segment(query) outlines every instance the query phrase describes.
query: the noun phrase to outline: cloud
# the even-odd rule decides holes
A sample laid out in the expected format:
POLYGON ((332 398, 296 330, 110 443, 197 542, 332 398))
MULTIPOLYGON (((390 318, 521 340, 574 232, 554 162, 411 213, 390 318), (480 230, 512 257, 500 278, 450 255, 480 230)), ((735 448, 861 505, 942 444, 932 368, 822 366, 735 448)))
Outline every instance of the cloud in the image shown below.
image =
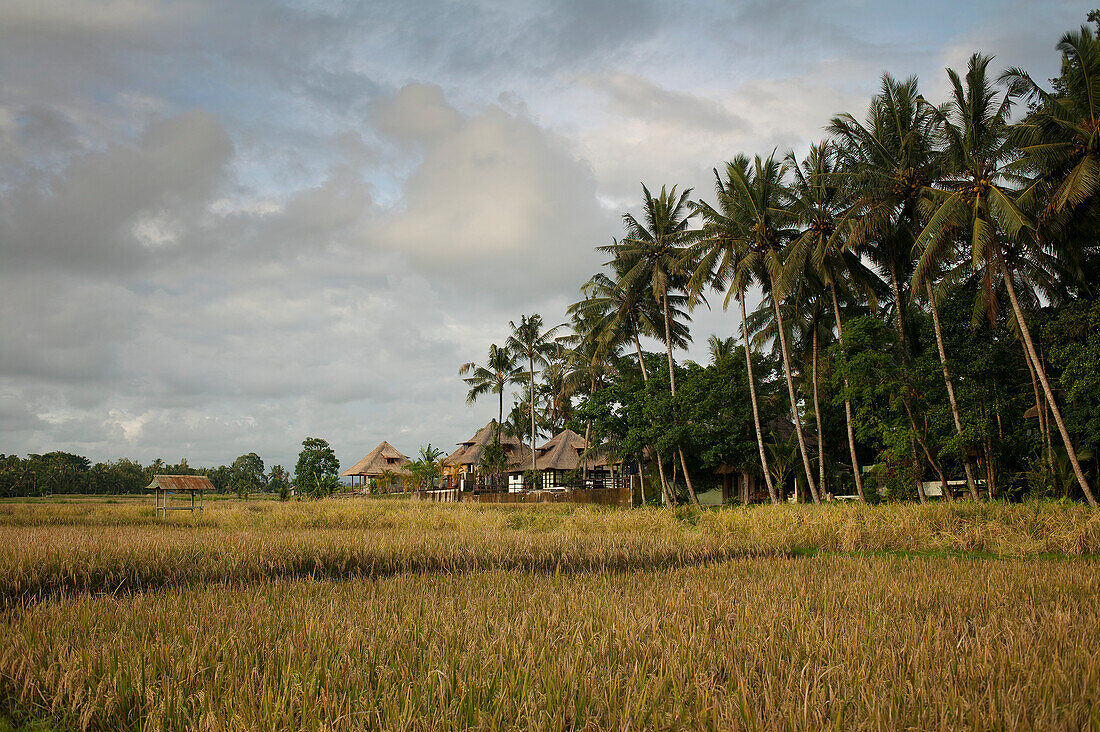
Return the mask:
POLYGON ((180 229, 199 214, 222 180, 233 148, 222 126, 209 114, 197 110, 152 124, 136 144, 117 143, 100 152, 86 154, 76 159, 61 175, 50 177, 48 189, 24 187, 5 197, 4 211, 0 213, 0 253, 8 269, 44 268, 73 272, 133 270, 149 263, 153 251, 168 248, 181 237, 180 229))
POLYGON ((591 250, 605 238, 612 217, 597 204, 595 182, 591 169, 572 154, 564 141, 536 126, 533 122, 491 104, 472 116, 462 116, 446 103, 437 87, 410 85, 379 105, 379 129, 396 131, 396 140, 423 146, 422 161, 404 184, 403 208, 388 215, 380 232, 380 244, 411 255, 420 271, 463 281, 465 290, 517 304, 577 288, 595 259, 591 250))

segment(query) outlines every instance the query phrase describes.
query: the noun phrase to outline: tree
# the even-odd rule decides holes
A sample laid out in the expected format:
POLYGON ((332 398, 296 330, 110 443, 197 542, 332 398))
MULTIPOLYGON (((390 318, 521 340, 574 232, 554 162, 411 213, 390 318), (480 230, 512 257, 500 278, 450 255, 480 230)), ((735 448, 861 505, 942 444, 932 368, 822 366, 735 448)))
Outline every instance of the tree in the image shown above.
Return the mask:
MULTIPOLYGON (((1000 80, 1009 85, 1010 92, 1031 101, 1034 107, 1031 113, 1012 128, 1011 135, 1022 156, 1016 167, 1033 177, 1034 207, 1037 212, 1037 236, 1080 262, 1081 266, 1074 279, 1078 289, 1094 297, 1098 294, 1096 286, 1100 279, 1100 259, 1097 232, 1100 227, 1100 124, 1100 40, 1091 28, 1083 26, 1062 36, 1057 48, 1062 54, 1062 74, 1054 81, 1054 92, 1046 92, 1018 67, 1005 71, 1000 80)), ((1100 11, 1093 10, 1088 17, 1100 29, 1100 11)))
MULTIPOLYGON (((685 291, 693 268, 687 260, 691 255, 691 245, 698 240, 699 231, 690 228, 690 220, 694 214, 690 204, 691 189, 685 189, 678 197, 675 185, 670 191, 663 186, 657 198, 643 185, 643 223, 629 213, 622 214, 626 236, 614 247, 613 252, 632 265, 622 276, 620 285, 629 288, 636 285, 647 292, 660 307, 663 320, 671 396, 676 397, 676 384, 673 351, 675 345, 669 296, 673 290, 685 291)), ((682 447, 676 447, 683 468, 686 486, 693 505, 700 507, 692 482, 682 447)))
MULTIPOLYGON (((460 367, 459 374, 471 374, 463 380, 470 386, 467 396, 467 404, 472 404, 481 396, 490 393, 498 395, 498 426, 503 423, 503 395, 505 387, 510 384, 521 383, 524 372, 517 364, 515 354, 492 343, 489 347, 487 362, 483 367, 473 362, 467 363, 460 367)), ((499 440, 499 433, 494 437, 499 440)))
POLYGON ((1030 269, 1019 264, 1042 254, 1042 242, 1035 234, 1035 227, 1017 203, 1018 196, 1026 201, 1034 192, 1034 186, 1019 192, 1011 187, 1016 179, 1009 166, 1017 154, 1009 132, 1008 116, 1012 103, 1012 93, 997 95, 987 73, 990 57, 975 53, 969 61, 965 84, 956 71, 947 70, 953 91, 952 100, 945 111, 936 110, 943 126, 948 176, 941 188, 934 190, 931 200, 932 213, 917 242, 920 260, 913 278, 920 278, 937 265, 955 232, 965 232, 966 246, 973 262, 981 263, 985 287, 991 292, 997 277, 1001 278, 1011 304, 1027 354, 1042 386, 1083 493, 1091 504, 1097 504, 1080 464, 1060 409, 1055 400, 1043 362, 1039 357, 1017 294, 1015 278, 1030 269))
POLYGON ((745 248, 758 255, 758 265, 762 271, 757 276, 765 290, 765 297, 770 301, 776 322, 776 331, 782 357, 793 419, 807 482, 814 502, 819 503, 820 499, 805 443, 792 374, 786 327, 784 323, 780 303, 786 295, 783 274, 786 248, 796 235, 795 221, 788 206, 789 193, 784 186, 785 167, 771 156, 764 160, 757 156, 751 165, 743 157, 727 166, 728 177, 726 184, 731 200, 731 210, 736 212, 736 229, 745 248))
POLYGON ((261 490, 265 485, 265 472, 263 460, 254 451, 237 458, 230 467, 232 473, 231 484, 240 497, 247 498, 250 493, 261 490))
MULTIPOLYGON (((640 373, 644 382, 649 379, 640 340, 641 336, 657 337, 666 332, 662 308, 647 293, 644 282, 640 278, 624 279, 634 269, 635 261, 627 258, 618 240, 613 240, 611 245, 598 248, 599 251, 613 253, 613 258, 605 264, 611 269, 611 275, 600 273, 592 276, 581 288, 586 298, 570 307, 570 313, 584 311, 584 318, 592 320, 591 331, 604 342, 632 341, 635 347, 640 373)), ((690 337, 687 324, 691 318, 683 309, 687 298, 680 294, 670 292, 666 300, 672 318, 668 328, 674 343, 679 347, 686 346, 690 337)), ((674 497, 667 480, 662 455, 654 450, 662 493, 666 502, 673 503, 674 497)), ((650 446, 643 446, 640 453, 650 446)))
POLYGON ((418 489, 427 490, 433 487, 436 481, 442 473, 442 465, 439 460, 446 454, 429 443, 421 447, 417 459, 410 462, 407 466, 413 477, 418 489))
MULTIPOLYGON (((845 210, 850 204, 844 171, 841 167, 835 146, 829 143, 813 144, 806 158, 799 164, 791 153, 785 158, 792 175, 790 206, 802 231, 793 242, 786 267, 785 279, 810 270, 815 272, 826 286, 835 320, 837 339, 843 344, 843 321, 838 292, 860 290, 871 302, 875 302, 874 284, 876 279, 855 254, 845 248, 843 216, 845 210)), ((851 402, 845 399, 845 424, 855 486, 860 500, 866 502, 861 469, 856 449, 851 402)))
POLYGON ((561 326, 556 326, 544 330, 541 316, 536 314, 522 316, 519 323, 509 322, 512 332, 506 343, 506 347, 510 353, 517 357, 521 357, 527 360, 529 369, 529 384, 528 407, 530 414, 530 430, 531 470, 535 470, 536 450, 535 441, 536 437, 535 382, 534 377, 536 365, 545 365, 558 348, 552 338, 561 326))
POLYGON ((715 169, 715 191, 718 205, 717 209, 702 201, 694 204, 703 221, 701 239, 696 245, 696 266, 689 282, 689 288, 693 297, 709 285, 720 292, 725 290, 723 309, 727 308, 731 298, 737 297, 741 316, 741 329, 759 459, 763 476, 772 502, 777 504, 779 499, 769 469, 760 417, 760 411, 752 363, 752 356, 744 302, 745 290, 760 273, 760 252, 751 249, 743 231, 742 213, 732 183, 734 165, 744 168, 748 165, 747 158, 740 156, 727 164, 727 177, 725 181, 715 169))
POLYGON ((271 467, 268 474, 267 483, 269 489, 277 494, 280 501, 286 501, 289 497, 290 482, 289 475, 283 466, 276 464, 271 467))
POLYGON ((321 498, 332 493, 338 485, 339 462, 329 444, 325 439, 309 437, 302 442, 303 449, 300 451, 293 480, 296 490, 301 494, 316 498, 321 498))
MULTIPOLYGON (((848 113, 834 117, 827 128, 836 141, 842 165, 853 183, 853 203, 844 215, 848 230, 847 246, 871 261, 888 275, 898 336, 896 344, 900 361, 905 365, 909 358, 906 324, 909 295, 907 288, 914 263, 913 245, 920 227, 918 207, 929 186, 939 178, 940 155, 936 147, 938 118, 933 107, 920 95, 915 76, 901 82, 884 73, 879 94, 873 98, 865 122, 861 124, 848 113)), ((914 463, 919 464, 916 447, 918 429, 914 418, 909 416, 910 450, 914 463)), ((913 413, 908 394, 902 394, 907 413, 913 413)), ((918 495, 923 503, 926 498, 918 477, 918 495)))

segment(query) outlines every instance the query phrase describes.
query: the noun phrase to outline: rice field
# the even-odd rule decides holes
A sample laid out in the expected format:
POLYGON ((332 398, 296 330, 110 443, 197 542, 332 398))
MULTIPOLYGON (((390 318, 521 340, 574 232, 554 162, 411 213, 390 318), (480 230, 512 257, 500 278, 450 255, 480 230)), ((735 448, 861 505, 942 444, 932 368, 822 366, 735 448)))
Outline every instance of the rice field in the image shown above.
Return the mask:
POLYGON ((154 519, 151 505, 132 503, 0 503, 0 708, 10 725, 34 724, 36 729, 311 729, 1100 729, 1100 512, 1074 505, 797 506, 738 508, 703 513, 656 509, 619 510, 566 506, 483 506, 354 500, 311 503, 217 501, 201 515, 154 519))

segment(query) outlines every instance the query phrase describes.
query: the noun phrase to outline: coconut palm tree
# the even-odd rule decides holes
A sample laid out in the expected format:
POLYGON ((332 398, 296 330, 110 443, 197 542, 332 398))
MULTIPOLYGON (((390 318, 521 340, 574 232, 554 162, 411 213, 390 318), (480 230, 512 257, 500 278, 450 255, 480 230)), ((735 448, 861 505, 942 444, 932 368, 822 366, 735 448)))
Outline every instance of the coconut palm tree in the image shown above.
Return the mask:
MULTIPOLYGON (((655 198, 643 184, 643 223, 629 213, 622 214, 626 235, 614 249, 615 256, 623 258, 633 265, 621 276, 620 285, 627 288, 644 287, 655 302, 659 304, 663 320, 671 393, 675 397, 676 387, 673 352, 674 344, 669 296, 671 292, 685 290, 691 269, 685 261, 691 246, 698 238, 698 231, 690 228, 690 220, 693 214, 690 204, 690 188, 677 195, 676 185, 669 189, 662 187, 660 194, 655 198)), ((677 450, 691 501, 697 508, 701 507, 693 487, 682 447, 678 445, 677 450)), ((605 246, 602 251, 612 251, 605 246)))
POLYGON ((506 343, 506 349, 518 358, 523 358, 528 361, 529 383, 528 403, 530 414, 530 428, 531 470, 536 470, 536 454, 535 441, 536 437, 535 394, 535 365, 544 365, 555 355, 558 349, 553 336, 562 326, 555 326, 544 330, 541 316, 536 314, 522 316, 519 323, 509 322, 512 332, 506 343))
POLYGON ((728 308, 730 299, 736 297, 740 308, 742 337, 761 468, 771 501, 778 504, 779 497, 773 482, 762 432, 752 361, 744 298, 747 287, 760 276, 761 253, 750 248, 743 228, 742 213, 732 186, 726 182, 732 179, 731 169, 735 166, 742 170, 741 175, 747 175, 748 160, 743 155, 727 164, 727 181, 715 170, 715 190, 718 208, 712 207, 702 200, 694 204, 703 222, 701 238, 695 246, 695 269, 689 282, 689 289, 693 297, 709 286, 720 292, 725 291, 723 309, 728 308))
POLYGON ((764 161, 757 155, 750 167, 747 159, 736 160, 727 166, 727 180, 725 186, 732 200, 730 208, 736 215, 736 226, 744 247, 760 255, 758 262, 761 271, 757 276, 772 306, 782 358, 793 420, 807 482, 813 501, 819 503, 820 497, 809 459, 793 380, 786 328, 780 307, 781 301, 787 294, 784 288, 784 259, 789 244, 797 236, 796 221, 789 206, 789 193, 784 184, 785 168, 772 154, 764 161))
POLYGON ((1016 186, 1021 182, 1010 167, 1018 152, 1010 135, 1008 118, 1013 100, 1013 93, 996 93, 987 72, 991 57, 975 53, 969 60, 965 81, 953 70, 947 70, 952 87, 952 99, 945 109, 936 111, 943 125, 947 174, 941 186, 931 191, 929 220, 916 243, 920 256, 914 279, 925 277, 945 256, 956 232, 963 232, 972 261, 981 264, 986 285, 991 291, 996 277, 1001 277, 1012 307, 1027 356, 1039 377, 1082 491, 1091 504, 1097 505, 1080 464, 1029 330, 1014 281, 1030 251, 1042 246, 1034 231, 1034 225, 1018 205, 1017 198, 1025 199, 1036 194, 1036 181, 1021 191, 1016 186))
MULTIPOLYGON (((792 351, 796 354, 802 380, 808 383, 812 397, 817 436, 818 464, 818 489, 820 494, 826 493, 824 437, 821 422, 818 370, 822 342, 827 344, 832 338, 832 332, 826 321, 828 306, 825 285, 811 268, 805 271, 795 284, 796 289, 779 305, 783 317, 779 322, 774 316, 770 292, 757 310, 749 318, 749 330, 755 332, 754 343, 759 346, 770 341, 777 351, 781 342, 778 332, 778 323, 782 322, 787 330, 786 338, 793 346, 792 351)), ((788 260, 787 267, 792 265, 788 260)))
POLYGON ((470 386, 467 396, 467 404, 472 404, 480 397, 489 393, 499 395, 496 439, 499 439, 499 432, 503 419, 503 396, 505 387, 510 384, 520 383, 525 373, 517 364, 515 356, 504 348, 492 343, 489 347, 487 362, 484 366, 471 362, 462 365, 459 370, 459 374, 471 374, 463 380, 470 386))
MULTIPOLYGON (((592 331, 606 341, 629 340, 634 344, 643 382, 649 381, 640 336, 656 337, 665 330, 662 310, 647 293, 644 286, 637 281, 630 288, 623 283, 623 276, 633 268, 633 263, 622 255, 618 240, 613 240, 612 244, 600 250, 614 253, 615 257, 605 264, 611 269, 612 277, 600 272, 592 276, 581 288, 586 298, 570 307, 569 312, 585 311, 587 317, 592 319, 592 331)), ((667 299, 671 320, 669 327, 673 343, 678 348, 686 347, 690 337, 688 327, 690 317, 685 310, 686 296, 670 292, 667 299)), ((654 449, 663 498, 669 504, 675 502, 675 496, 667 480, 662 455, 654 449)))
POLYGON ((1056 93, 1047 92, 1037 85, 1026 72, 1014 67, 1006 71, 999 78, 1010 86, 1010 92, 1036 104, 1035 110, 1013 128, 1011 133, 1022 157, 1020 166, 1036 176, 1039 235, 1052 242, 1060 238, 1063 245, 1073 240, 1066 230, 1087 216, 1094 222, 1100 211, 1100 126, 1100 40, 1089 26, 1082 26, 1080 30, 1065 33, 1057 46, 1062 55, 1062 74, 1056 81, 1056 93))
MULTIPOLYGON (((936 145, 939 120, 934 109, 919 93, 916 77, 900 81, 885 73, 880 92, 872 100, 865 122, 861 123, 848 113, 834 117, 827 128, 836 141, 841 164, 852 183, 853 202, 846 213, 847 247, 867 258, 888 275, 898 335, 897 346, 901 363, 908 363, 908 342, 905 325, 909 295, 907 288, 915 262, 913 248, 920 226, 918 206, 929 186, 939 178, 940 157, 936 145)), ((914 466, 921 465, 915 449, 919 430, 913 417, 909 393, 902 393, 911 432, 910 449, 914 466)), ((922 504, 927 499, 918 475, 917 490, 922 504)))
POLYGON ((723 339, 713 333, 708 339, 708 349, 713 365, 725 359, 731 357, 737 352, 737 341, 734 335, 723 339))
MULTIPOLYGON (((800 164, 790 152, 785 162, 792 173, 790 187, 790 206, 802 230, 792 244, 785 275, 786 281, 811 268, 825 285, 831 302, 838 342, 843 346, 843 320, 837 291, 858 290, 874 307, 877 302, 875 287, 877 278, 845 244, 843 214, 850 204, 849 195, 850 191, 834 145, 829 142, 811 145, 808 155, 800 164)), ((860 501, 866 501, 860 464, 857 456, 848 380, 845 374, 845 423, 855 485, 860 501)))

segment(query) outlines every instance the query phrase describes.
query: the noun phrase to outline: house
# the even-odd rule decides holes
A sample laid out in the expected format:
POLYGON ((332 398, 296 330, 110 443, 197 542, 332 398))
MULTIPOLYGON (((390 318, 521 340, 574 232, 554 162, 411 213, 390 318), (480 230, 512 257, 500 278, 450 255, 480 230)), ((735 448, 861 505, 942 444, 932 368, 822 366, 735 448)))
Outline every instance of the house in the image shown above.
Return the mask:
POLYGON ((341 473, 341 477, 350 477, 352 486, 359 486, 366 489, 370 482, 387 473, 399 476, 412 475, 406 466, 411 462, 410 458, 397 450, 385 440, 354 465, 341 473))
MULTIPOLYGON (((571 430, 565 429, 536 449, 536 468, 541 474, 542 482, 539 488, 546 490, 561 490, 570 487, 570 483, 579 481, 580 472, 587 472, 586 478, 594 485, 599 485, 611 478, 615 465, 610 465, 607 456, 602 454, 585 455, 588 445, 582 436, 571 430)), ((511 472, 510 483, 517 482, 522 483, 522 475, 525 470, 530 468, 530 461, 511 472)))
MULTIPOLYGON (((467 441, 458 444, 458 449, 443 460, 445 471, 445 482, 462 490, 471 490, 477 488, 488 487, 488 479, 480 473, 479 466, 485 448, 493 443, 496 421, 492 420, 467 441)), ((517 481, 511 475, 517 471, 520 477, 525 468, 530 466, 530 450, 520 439, 502 433, 499 438, 506 457, 505 474, 509 476, 509 488, 516 488, 517 481)), ((517 483, 522 487, 522 477, 517 483)))

